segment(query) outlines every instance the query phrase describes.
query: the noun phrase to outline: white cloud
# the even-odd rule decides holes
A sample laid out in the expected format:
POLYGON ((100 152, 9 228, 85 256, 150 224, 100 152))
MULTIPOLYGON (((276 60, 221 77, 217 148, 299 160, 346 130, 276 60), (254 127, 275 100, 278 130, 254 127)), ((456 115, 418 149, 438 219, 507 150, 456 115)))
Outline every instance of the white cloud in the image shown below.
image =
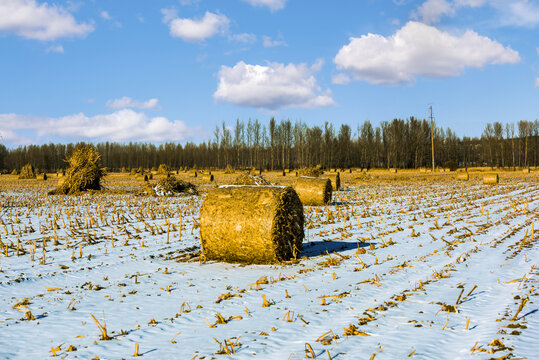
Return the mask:
POLYGON ((439 22, 441 17, 445 15, 454 16, 455 10, 453 6, 448 1, 444 0, 428 0, 421 5, 416 11, 412 13, 412 17, 416 19, 421 18, 423 22, 428 23, 434 23, 439 22))
POLYGON ((243 43, 250 44, 255 43, 257 39, 256 35, 255 34, 247 33, 243 33, 239 34, 235 34, 231 36, 230 37, 231 40, 243 43))
POLYGON ((247 64, 243 62, 239 62, 233 67, 222 66, 219 72, 219 84, 214 96, 216 100, 243 106, 253 107, 262 109, 275 110, 281 108, 294 107, 311 108, 336 105, 329 90, 322 92, 313 74, 313 69, 306 64, 292 64, 268 63, 267 66, 247 64))
POLYGON ((266 47, 286 46, 287 46, 286 42, 283 40, 282 39, 278 40, 272 40, 272 38, 268 36, 263 36, 263 46, 266 47))
POLYGON ((420 19, 424 22, 430 24, 439 22, 442 16, 455 16, 457 11, 462 8, 468 7, 475 8, 487 5, 496 10, 499 17, 497 24, 503 26, 512 26, 533 27, 539 25, 539 6, 536 1, 524 0, 427 0, 416 9, 410 16, 414 19, 420 19))
POLYGON ((107 11, 103 11, 100 13, 100 17, 105 20, 112 20, 112 18, 107 11))
POLYGON ((106 106, 112 109, 117 109, 134 108, 152 110, 159 110, 162 108, 158 104, 158 98, 153 98, 146 101, 138 101, 124 95, 124 97, 117 99, 107 101, 106 106))
POLYGON ((539 77, 535 79, 535 87, 539 88, 539 77))
POLYGON ((394 84, 412 82, 417 76, 434 77, 445 77, 461 75, 467 67, 480 68, 490 64, 518 63, 520 59, 518 52, 495 41, 469 30, 460 35, 454 35, 439 30, 431 26, 416 22, 409 22, 389 38, 376 34, 363 35, 359 38, 350 38, 349 44, 342 47, 334 59, 338 69, 346 71, 352 75, 357 80, 366 81, 373 84, 394 84))
POLYGON ((334 75, 332 78, 332 83, 334 84, 341 85, 348 84, 351 80, 349 76, 347 74, 343 73, 341 73, 334 75))
POLYGON ((216 35, 225 33, 228 29, 230 20, 224 15, 207 12, 201 19, 178 18, 175 12, 172 10, 163 9, 162 12, 164 16, 163 21, 168 24, 171 36, 175 37, 179 37, 186 41, 195 42, 199 42, 216 35))
POLYGON ((34 0, 0 0, 0 31, 12 33, 25 38, 46 41, 66 37, 83 37, 93 31, 94 27, 90 24, 77 22, 69 11, 59 6, 46 3, 39 4, 34 0))
POLYGON ((269 8, 272 12, 283 9, 285 6, 287 0, 242 0, 254 6, 265 6, 269 8))
POLYGON ((51 46, 47 48, 46 52, 48 53, 52 52, 57 53, 64 53, 64 49, 62 45, 54 45, 56 46, 51 46))
POLYGON ((108 114, 101 114, 89 117, 82 113, 56 118, 45 118, 28 115, 8 114, 0 114, 0 123, 3 136, 10 138, 10 142, 15 144, 25 142, 22 137, 31 138, 32 143, 39 143, 40 139, 53 137, 66 140, 111 141, 123 142, 128 141, 152 141, 156 142, 169 141, 181 141, 191 137, 195 133, 184 122, 177 120, 171 121, 164 117, 155 117, 151 118, 142 113, 128 109, 124 109, 108 114))

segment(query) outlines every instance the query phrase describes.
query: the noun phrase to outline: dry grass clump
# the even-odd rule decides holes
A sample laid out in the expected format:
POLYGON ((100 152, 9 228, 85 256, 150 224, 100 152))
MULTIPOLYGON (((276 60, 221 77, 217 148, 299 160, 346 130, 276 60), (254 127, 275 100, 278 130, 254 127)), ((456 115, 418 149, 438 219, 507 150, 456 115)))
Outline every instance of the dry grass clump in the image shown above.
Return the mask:
POLYGON ((151 186, 144 186, 140 193, 142 194, 154 196, 171 196, 177 194, 183 193, 198 194, 196 186, 191 183, 179 179, 174 176, 169 176, 171 177, 161 178, 155 185, 151 186))
POLYGON ((322 170, 320 165, 318 165, 314 167, 308 167, 299 169, 298 173, 302 176, 315 177, 319 177, 322 173, 323 175, 323 170, 322 170))
POLYGON ((265 186, 256 187, 250 186, 226 186, 212 189, 206 197, 201 207, 200 224, 200 238, 204 256, 208 259, 232 262, 264 264, 276 263, 296 257, 301 250, 304 237, 304 216, 302 203, 293 188, 289 187, 265 186))
POLYGON ((268 185, 271 184, 262 177, 263 176, 251 175, 246 173, 242 173, 244 174, 240 174, 234 181, 233 184, 236 185, 268 185))
POLYGON ((327 204, 331 202, 332 194, 332 185, 330 179, 325 179, 309 177, 299 177, 294 188, 298 194, 299 197, 304 205, 310 205, 314 206, 323 205, 327 204))
POLYGON ((105 176, 105 170, 99 166, 99 163, 101 156, 92 145, 81 145, 76 147, 72 155, 67 161, 69 166, 64 180, 57 189, 51 191, 51 194, 75 194, 89 190, 101 190, 100 180, 105 176))
POLYGON ((30 164, 25 164, 21 169, 19 175, 19 179, 35 179, 37 174, 35 168, 30 164))
POLYGON ((233 167, 229 164, 228 163, 224 171, 225 174, 233 174, 235 171, 233 167))

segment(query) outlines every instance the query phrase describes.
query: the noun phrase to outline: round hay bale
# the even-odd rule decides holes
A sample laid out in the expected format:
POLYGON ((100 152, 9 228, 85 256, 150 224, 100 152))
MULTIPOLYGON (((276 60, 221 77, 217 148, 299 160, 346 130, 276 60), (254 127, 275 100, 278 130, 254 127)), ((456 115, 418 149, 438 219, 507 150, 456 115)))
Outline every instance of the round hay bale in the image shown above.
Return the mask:
POLYGON ((214 180, 214 175, 212 174, 201 174, 199 177, 205 182, 213 182, 214 180))
POLYGON ((300 199, 304 205, 310 205, 314 206, 323 205, 327 204, 331 202, 332 194, 332 189, 331 180, 322 178, 306 177, 299 177, 296 182, 295 189, 300 199))
POLYGON ((41 174, 37 175, 37 180, 47 181, 45 180, 47 180, 47 176, 46 173, 41 174))
POLYGON ((391 168, 389 171, 391 172, 389 173, 396 173, 399 171, 395 168, 391 168))
POLYGON ((459 173, 457 176, 457 180, 463 181, 467 181, 469 180, 469 176, 468 172, 462 172, 464 173, 459 173))
POLYGON ((499 175, 497 174, 487 174, 483 176, 483 184, 498 184, 499 182, 499 175))
POLYGON ((531 172, 529 167, 527 168, 525 168, 521 171, 524 173, 530 173, 531 172))
POLYGON ((290 187, 264 186, 226 186, 212 189, 205 198, 201 207, 200 220, 200 239, 205 259, 232 262, 263 264, 276 263, 296 257, 302 249, 302 244, 304 237, 304 217, 302 204, 296 192, 290 187))

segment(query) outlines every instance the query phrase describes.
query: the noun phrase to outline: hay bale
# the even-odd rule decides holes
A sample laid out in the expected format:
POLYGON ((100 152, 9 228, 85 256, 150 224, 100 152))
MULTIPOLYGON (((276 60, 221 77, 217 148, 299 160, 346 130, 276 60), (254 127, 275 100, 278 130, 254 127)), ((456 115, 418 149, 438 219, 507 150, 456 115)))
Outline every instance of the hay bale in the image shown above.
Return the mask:
POLYGON ((170 171, 170 168, 165 164, 160 164, 157 171, 157 174, 162 175, 168 175, 170 171))
POLYGON ((72 155, 67 161, 69 165, 64 181, 60 184, 58 188, 52 191, 51 194, 74 194, 90 190, 100 190, 101 186, 100 182, 102 177, 105 176, 105 170, 99 167, 100 155, 92 145, 78 145, 75 149, 72 155))
POLYGON ((212 189, 207 195, 201 207, 200 224, 200 240, 204 255, 207 259, 234 262, 264 264, 276 263, 296 257, 302 249, 302 244, 304 237, 304 217, 302 203, 293 188, 289 187, 265 186, 226 186, 212 189))
POLYGON ((19 179, 35 179, 36 177, 36 171, 34 167, 30 164, 25 164, 21 169, 19 173, 19 179))
POLYGON ((521 171, 524 173, 530 173, 531 171, 529 167, 527 168, 525 168, 521 171))
POLYGON ((327 204, 331 202, 332 194, 332 187, 330 179, 307 177, 299 177, 294 188, 303 204, 304 205, 310 205, 314 206, 323 205, 327 204))
POLYGON ((396 173, 399 171, 395 168, 391 168, 389 171, 391 172, 389 173, 396 173))
POLYGON ((483 176, 483 184, 498 184, 499 182, 499 175, 497 174, 487 174, 483 176))
POLYGON ((46 181, 47 179, 47 175, 48 174, 45 173, 37 175, 37 179, 39 180, 46 181))
POLYGON ((338 171, 335 178, 335 187, 334 187, 336 191, 339 191, 341 187, 340 173, 338 171))
POLYGON ((263 176, 252 175, 244 173, 242 174, 241 174, 234 180, 233 184, 236 185, 268 185, 271 184, 262 177, 263 176))
POLYGON ((469 180, 469 176, 468 172, 462 172, 464 173, 459 173, 457 176, 457 180, 463 181, 467 181, 469 180))
POLYGON ((204 175, 200 175, 201 180, 205 181, 206 182, 214 182, 214 175, 212 174, 202 174, 204 175))
POLYGON ((172 196, 176 194, 187 193, 198 195, 197 187, 193 183, 186 182, 173 176, 169 176, 160 179, 156 184, 152 186, 146 185, 139 191, 139 195, 162 196, 172 196))
POLYGON ((317 167, 308 167, 299 169, 298 173, 300 174, 298 175, 309 177, 319 177, 323 172, 320 165, 315 166, 317 167))

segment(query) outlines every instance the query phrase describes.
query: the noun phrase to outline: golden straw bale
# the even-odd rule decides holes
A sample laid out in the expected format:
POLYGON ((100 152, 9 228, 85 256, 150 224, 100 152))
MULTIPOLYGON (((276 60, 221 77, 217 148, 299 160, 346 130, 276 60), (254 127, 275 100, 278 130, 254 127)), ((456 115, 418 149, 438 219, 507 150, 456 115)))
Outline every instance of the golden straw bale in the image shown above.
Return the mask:
POLYGON ((529 167, 527 168, 525 168, 521 171, 524 173, 530 173, 531 171, 529 167))
POLYGON ((35 179, 36 177, 36 171, 34 167, 30 164, 25 164, 21 169, 19 175, 19 179, 35 179))
POLYGON ((211 174, 203 174, 199 175, 200 179, 205 182, 213 182, 214 180, 214 175, 210 173, 211 174))
POLYGON ((392 168, 388 171, 390 171, 390 173, 397 173, 398 171, 398 169, 396 168, 392 168))
POLYGON ((499 178, 498 174, 485 174, 483 177, 483 184, 498 184, 499 182, 499 178))
POLYGON ((294 188, 298 194, 299 197, 304 205, 312 205, 314 206, 327 204, 331 202, 332 194, 332 187, 331 182, 328 178, 300 177, 299 177, 294 188))
POLYGON ((331 181, 332 189, 336 191, 339 191, 341 187, 340 171, 335 174, 326 174, 329 176, 327 176, 331 181))
POLYGON ((200 214, 200 239, 203 252, 206 259, 230 262, 265 264, 276 263, 296 257, 302 249, 302 244, 304 237, 304 216, 302 204, 297 194, 292 187, 268 186, 224 186, 211 189, 203 201, 200 214))
POLYGON ((466 181, 470 180, 469 179, 469 175, 468 172, 462 172, 464 173, 459 173, 457 176, 457 180, 466 181))

